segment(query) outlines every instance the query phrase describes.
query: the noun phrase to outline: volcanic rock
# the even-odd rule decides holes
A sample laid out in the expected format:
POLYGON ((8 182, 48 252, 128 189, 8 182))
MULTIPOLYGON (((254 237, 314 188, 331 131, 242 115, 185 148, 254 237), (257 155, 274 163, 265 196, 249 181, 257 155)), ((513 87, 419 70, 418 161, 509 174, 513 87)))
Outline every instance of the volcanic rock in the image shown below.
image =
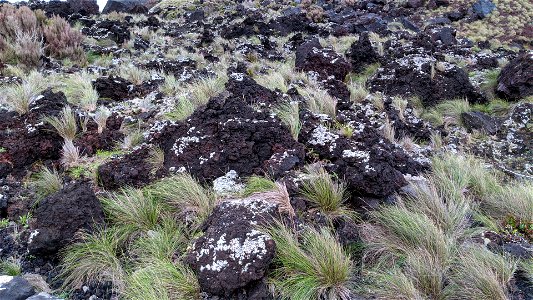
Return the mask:
POLYGON ((75 234, 81 230, 91 230, 94 226, 103 222, 104 218, 104 214, 100 202, 96 197, 89 182, 75 182, 66 186, 58 192, 47 197, 40 201, 34 215, 35 221, 31 225, 31 233, 28 244, 28 249, 31 254, 36 255, 52 255, 75 239, 75 234))
POLYGON ((500 74, 498 77, 498 83, 496 89, 496 93, 501 97, 511 100, 518 100, 533 95, 533 52, 530 51, 523 54, 513 60, 506 66, 502 69, 500 74))

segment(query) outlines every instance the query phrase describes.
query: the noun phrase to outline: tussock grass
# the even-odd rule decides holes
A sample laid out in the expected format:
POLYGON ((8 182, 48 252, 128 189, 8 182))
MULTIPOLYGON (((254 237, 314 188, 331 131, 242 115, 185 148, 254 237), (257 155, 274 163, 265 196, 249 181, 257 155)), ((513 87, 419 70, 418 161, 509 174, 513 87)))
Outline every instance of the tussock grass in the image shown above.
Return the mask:
POLYGON ((6 105, 10 110, 15 111, 22 115, 28 112, 31 104, 39 94, 42 91, 47 87, 47 82, 44 76, 37 71, 32 71, 22 79, 22 83, 4 86, 0 87, 0 103, 6 105))
POLYGON ((131 82, 136 85, 139 85, 143 83, 143 82, 151 79, 151 74, 147 71, 136 66, 132 63, 126 64, 128 63, 123 63, 118 67, 117 71, 117 75, 131 82))
POLYGON ((342 182, 336 182, 326 170, 320 167, 320 168, 307 167, 306 171, 309 178, 302 183, 301 194, 309 201, 323 214, 331 220, 339 217, 353 218, 356 214, 345 205, 348 195, 345 184, 342 182))
POLYGON ((96 123, 98 127, 98 133, 101 134, 106 127, 107 120, 111 115, 111 111, 107 108, 104 106, 100 106, 96 111, 93 117, 93 118, 96 123))
POLYGON ((175 108, 169 112, 165 113, 165 117, 173 121, 181 121, 186 119, 191 116, 194 111, 195 111, 196 107, 195 105, 191 100, 184 96, 180 96, 177 100, 177 102, 175 108))
POLYGON ((102 228, 93 233, 85 233, 81 234, 81 241, 68 246, 63 250, 61 267, 62 265, 62 270, 60 275, 64 280, 63 287, 69 290, 75 289, 86 283, 91 283, 109 281, 113 282, 113 288, 120 292, 124 291, 125 270, 120 258, 122 255, 122 247, 126 238, 123 232, 113 227, 109 228, 102 228))
POLYGON ((450 290, 452 290, 450 299, 499 299, 504 300, 508 299, 508 284, 517 268, 517 263, 515 260, 493 253, 486 249, 478 246, 474 246, 463 249, 460 254, 459 260, 454 266, 450 290))
POLYGON ((312 84, 302 88, 299 88, 298 91, 304 98, 306 102, 308 108, 313 112, 319 114, 324 114, 329 116, 333 119, 337 118, 336 117, 336 108, 337 102, 336 98, 332 97, 325 89, 319 88, 317 83, 312 83, 312 84))
POLYGON ((83 70, 82 72, 71 75, 66 78, 62 89, 65 94, 68 102, 72 104, 80 107, 87 111, 92 111, 96 110, 97 106, 97 102, 99 98, 97 91, 92 87, 92 82, 94 75, 89 73, 83 70))
POLYGON ((150 149, 148 158, 147 159, 148 164, 151 166, 151 173, 154 174, 156 173, 164 167, 165 154, 162 148, 158 146, 155 146, 150 149))
POLYGON ((181 84, 175 77, 173 74, 166 74, 163 76, 165 80, 163 84, 160 87, 160 91, 166 95, 169 96, 174 96, 179 93, 182 89, 181 84))
POLYGON ((139 189, 127 188, 108 197, 102 197, 100 200, 109 219, 115 224, 119 226, 125 226, 130 233, 139 232, 146 232, 157 228, 158 223, 164 211, 162 204, 157 201, 148 191, 146 193, 139 189))
POLYGON ((209 99, 219 94, 224 91, 225 85, 228 79, 224 72, 220 72, 214 77, 209 77, 201 79, 192 84, 187 88, 190 92, 190 99, 196 108, 207 103, 209 99))
POLYGON ((350 79, 349 83, 347 86, 350 93, 350 100, 355 103, 359 103, 363 101, 370 93, 369 92, 366 88, 364 82, 360 82, 352 79, 350 79))
POLYGON ((455 100, 449 100, 438 104, 434 107, 423 112, 421 115, 422 118, 436 125, 450 124, 457 124, 463 126, 463 121, 461 115, 463 113, 471 111, 470 105, 466 99, 457 99, 455 100))
POLYGON ((211 213, 215 206, 216 202, 215 194, 210 190, 205 188, 195 179, 189 174, 184 173, 163 179, 150 187, 149 189, 153 194, 156 197, 169 204, 183 215, 194 218, 191 220, 196 224, 201 224, 211 213))
POLYGON ((77 128, 76 117, 69 105, 62 109, 59 117, 51 116, 46 116, 43 120, 53 126, 60 136, 66 141, 72 141, 76 138, 77 128))
POLYGON ((268 178, 260 176, 252 176, 247 179, 245 188, 243 192, 243 196, 247 197, 255 193, 259 193, 264 192, 271 191, 276 189, 276 182, 275 182, 268 178))
POLYGON ((291 134, 295 140, 297 140, 302 126, 300 119, 299 112, 299 102, 286 102, 277 106, 274 110, 276 114, 281 120, 290 130, 291 134))
POLYGON ((30 181, 30 185, 35 189, 38 199, 42 199, 49 195, 53 194, 57 192, 63 188, 63 183, 60 175, 55 169, 51 170, 46 167, 42 167, 41 171, 36 174, 32 177, 30 181))
POLYGON ((155 261, 138 270, 134 271, 127 279, 127 287, 125 293, 125 298, 134 300, 139 299, 153 300, 190 299, 200 299, 200 288, 194 272, 184 265, 180 263, 175 263, 165 260, 155 260, 155 261))
POLYGON ((62 151, 61 164, 66 168, 74 167, 75 166, 79 164, 81 157, 80 158, 79 148, 75 146, 71 140, 65 140, 65 141, 62 147, 62 151))
POLYGON ((141 236, 133 242, 131 251, 135 256, 137 261, 141 263, 151 263, 154 259, 159 260, 167 260, 171 261, 175 253, 181 253, 185 251, 187 243, 186 229, 182 227, 171 217, 165 216, 154 229, 141 236))
POLYGON ((278 252, 274 260, 277 267, 271 274, 271 281, 274 285, 276 290, 283 298, 296 300, 313 299, 350 299, 348 286, 350 282, 353 270, 353 264, 350 257, 331 233, 326 228, 319 231, 308 228, 298 237, 288 228, 281 224, 265 229, 276 243, 278 249, 284 249, 278 252))
POLYGON ((286 80, 282 73, 280 73, 276 70, 272 70, 266 74, 264 74, 254 77, 257 83, 271 90, 275 90, 277 89, 281 91, 283 93, 287 93, 287 92, 289 88, 286 80))
POLYGON ((501 219, 511 216, 527 222, 533 220, 533 182, 514 182, 502 188, 500 192, 494 194, 487 197, 483 198, 481 205, 481 210, 486 214, 494 218, 501 219))
POLYGON ((9 258, 1 260, 0 261, 0 274, 5 275, 12 276, 16 276, 21 275, 22 271, 22 268, 19 260, 13 257, 9 257, 9 258))

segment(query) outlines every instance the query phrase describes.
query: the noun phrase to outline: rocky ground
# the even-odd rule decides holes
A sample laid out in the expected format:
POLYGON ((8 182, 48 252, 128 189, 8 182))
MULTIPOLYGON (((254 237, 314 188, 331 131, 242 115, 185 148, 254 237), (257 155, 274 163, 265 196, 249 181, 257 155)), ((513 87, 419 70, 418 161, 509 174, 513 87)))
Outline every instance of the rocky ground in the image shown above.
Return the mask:
POLYGON ((92 0, 71 0, 64 2, 37 2, 0 5, 0 275, 0 299, 495 299, 533 299, 533 64, 532 39, 533 5, 528 1, 455 0, 229 1, 217 0, 109 1, 102 14, 92 0))

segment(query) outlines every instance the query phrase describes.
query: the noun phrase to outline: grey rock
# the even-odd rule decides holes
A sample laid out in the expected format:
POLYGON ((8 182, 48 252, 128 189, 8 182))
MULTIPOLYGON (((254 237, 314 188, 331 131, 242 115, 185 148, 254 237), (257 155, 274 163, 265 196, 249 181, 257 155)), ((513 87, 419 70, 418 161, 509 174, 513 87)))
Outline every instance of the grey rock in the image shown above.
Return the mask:
POLYGON ((473 12, 476 17, 481 18, 481 19, 487 17, 495 8, 496 10, 496 5, 490 0, 478 0, 477 2, 473 4, 472 9, 473 12))
POLYGON ((466 128, 470 131, 474 129, 482 131, 488 134, 493 135, 497 133, 501 125, 501 121, 497 118, 488 115, 483 113, 473 111, 475 112, 466 112, 461 115, 463 122, 466 128))
POLYGON ((4 300, 25 300, 29 297, 35 294, 35 290, 29 282, 23 278, 19 276, 8 278, 11 276, 0 276, 0 299, 4 300))
POLYGON ((26 299, 27 300, 63 300, 60 298, 56 297, 44 292, 42 292, 40 293, 32 296, 26 299))

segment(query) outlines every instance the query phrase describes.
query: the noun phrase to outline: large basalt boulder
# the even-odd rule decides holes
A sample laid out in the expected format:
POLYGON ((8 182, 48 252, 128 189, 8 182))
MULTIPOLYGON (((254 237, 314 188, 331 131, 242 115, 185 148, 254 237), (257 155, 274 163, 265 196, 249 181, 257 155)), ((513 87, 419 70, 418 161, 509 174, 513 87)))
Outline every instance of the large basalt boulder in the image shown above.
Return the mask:
POLYGON ((400 58, 394 59, 384 65, 369 82, 369 89, 373 92, 381 92, 387 95, 393 96, 397 95, 407 97, 416 96, 420 98, 425 106, 432 106, 446 100, 461 98, 465 98, 471 103, 478 103, 487 101, 473 86, 469 80, 468 74, 462 69, 446 62, 437 62, 432 56, 421 54, 410 54, 400 58))
POLYGON ((69 243, 74 240, 76 233, 82 230, 91 230, 98 224, 102 224, 104 220, 104 215, 102 207, 99 201, 95 195, 90 182, 76 182, 67 185, 60 191, 41 200, 34 214, 35 221, 31 225, 32 232, 29 238, 28 245, 29 252, 34 255, 53 255, 69 243))
MULTIPOLYGON (((333 120, 318 116, 306 111, 301 117, 303 123, 299 139, 309 149, 322 160, 326 160, 330 162, 325 168, 344 179, 353 195, 358 196, 381 198, 389 196, 407 184, 403 174, 416 175, 428 167, 424 160, 419 161, 412 157, 400 147, 387 140, 381 132, 383 124, 382 117, 369 101, 365 101, 348 110, 342 110, 338 112, 338 119, 342 124, 349 125, 354 131, 349 135, 343 135, 332 126, 333 120)), ((419 129, 412 128, 411 130, 420 132, 421 136, 428 136, 427 130, 421 121, 416 121, 412 119, 413 127, 417 122, 419 129)), ((408 133, 410 129, 405 123, 400 127, 408 133)))
POLYGON ((206 106, 197 109, 187 121, 167 126, 155 126, 151 134, 152 143, 159 143, 165 153, 165 168, 170 171, 188 171, 201 181, 210 181, 225 174, 229 170, 234 170, 241 176, 245 177, 254 174, 262 174, 271 167, 277 165, 281 169, 269 170, 274 174, 282 174, 297 166, 303 164, 304 154, 304 146, 294 140, 288 128, 276 117, 265 111, 256 111, 239 96, 229 95, 221 95, 210 99, 206 106), (280 163, 280 154, 284 154, 282 159, 287 163, 280 163))
POLYGON ((275 242, 266 234, 257 229, 257 226, 266 225, 270 223, 278 213, 278 205, 255 196, 250 198, 226 200, 216 207, 204 226, 204 234, 194 242, 193 246, 186 258, 186 262, 197 272, 201 290, 210 294, 229 297, 236 291, 262 279, 275 254, 275 242))
POLYGON ((512 61, 502 69, 498 79, 498 83, 496 89, 498 96, 511 100, 518 100, 533 95, 533 51, 524 53, 512 61))
POLYGON ((13 277, 0 275, 0 299, 11 300, 25 300, 35 294, 35 291, 33 287, 27 280, 20 276, 13 277))
POLYGON ((30 111, 24 115, 20 116, 15 113, 9 112, 0 112, 0 146, 3 150, 0 154, 0 178, 4 177, 10 174, 18 176, 24 174, 25 167, 39 160, 59 159, 62 143, 62 139, 50 125, 42 121, 43 116, 57 116, 61 110, 67 103, 66 98, 62 92, 55 93, 50 90, 46 90, 40 95, 36 97, 30 106, 30 111))
POLYGON ((107 14, 111 12, 139 13, 145 13, 157 3, 157 1, 149 0, 108 0, 105 7, 103 9, 102 13, 107 14))
POLYGON ((320 44, 319 40, 315 38, 300 45, 296 50, 295 68, 299 71, 310 72, 316 72, 319 76, 320 80, 328 79, 331 76, 340 81, 344 81, 346 75, 350 72, 351 66, 343 57, 330 48, 323 48, 320 44))
POLYGON ((82 28, 82 33, 87 36, 94 38, 98 40, 109 39, 120 45, 126 41, 130 39, 130 32, 127 25, 122 23, 118 21, 110 20, 102 20, 97 22, 90 27, 86 27, 82 28))

